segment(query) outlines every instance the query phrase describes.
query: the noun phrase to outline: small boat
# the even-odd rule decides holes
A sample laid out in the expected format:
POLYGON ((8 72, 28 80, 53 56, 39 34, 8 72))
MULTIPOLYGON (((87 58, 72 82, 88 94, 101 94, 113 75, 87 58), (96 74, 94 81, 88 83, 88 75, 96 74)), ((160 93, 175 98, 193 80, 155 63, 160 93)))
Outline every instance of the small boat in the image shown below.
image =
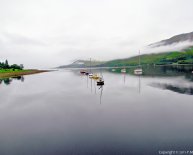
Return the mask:
POLYGON ((89 78, 92 78, 94 76, 92 75, 94 74, 90 73, 88 74, 89 78))
POLYGON ((141 75, 143 73, 142 68, 138 68, 134 70, 134 74, 137 75, 141 75))
POLYGON ((92 79, 97 80, 100 78, 97 74, 94 74, 92 77, 92 79))
POLYGON ((141 66, 140 63, 140 50, 139 52, 139 57, 138 64, 139 62, 138 66, 139 67, 135 69, 134 72, 135 75, 142 75, 143 71, 141 67, 139 66, 141 66))
POLYGON ((126 69, 124 68, 122 69, 121 70, 122 73, 126 73, 126 69))
POLYGON ((112 69, 112 72, 115 72, 116 70, 117 69, 112 69))
POLYGON ((97 82, 97 86, 101 86, 104 85, 104 80, 100 77, 98 81, 97 82))
POLYGON ((80 70, 81 75, 82 74, 85 74, 87 72, 84 70, 80 70))

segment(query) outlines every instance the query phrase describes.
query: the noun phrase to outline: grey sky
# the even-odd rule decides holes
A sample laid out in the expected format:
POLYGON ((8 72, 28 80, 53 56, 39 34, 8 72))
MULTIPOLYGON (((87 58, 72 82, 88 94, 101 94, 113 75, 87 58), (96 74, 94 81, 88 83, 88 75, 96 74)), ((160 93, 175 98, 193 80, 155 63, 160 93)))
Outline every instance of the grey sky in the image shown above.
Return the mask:
POLYGON ((138 49, 142 49, 145 45, 165 39, 174 35, 193 31, 193 0, 0 0, 0 60, 8 59, 12 63, 23 63, 27 68, 40 67, 52 67, 66 64, 76 59, 87 59, 91 58, 99 60, 107 60, 117 58, 129 57, 138 53, 138 49))

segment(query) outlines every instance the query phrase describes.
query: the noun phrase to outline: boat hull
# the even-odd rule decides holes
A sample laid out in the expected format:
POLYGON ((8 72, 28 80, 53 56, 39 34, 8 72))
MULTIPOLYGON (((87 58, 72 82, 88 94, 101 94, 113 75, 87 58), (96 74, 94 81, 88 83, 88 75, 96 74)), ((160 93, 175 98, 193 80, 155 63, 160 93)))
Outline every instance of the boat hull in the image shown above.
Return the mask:
POLYGON ((126 69, 121 69, 122 74, 123 73, 126 73, 126 69))
POLYGON ((101 78, 97 75, 93 75, 92 78, 92 79, 97 80, 101 78))
POLYGON ((88 78, 92 78, 93 76, 93 74, 91 73, 87 75, 90 77, 88 78))
POLYGON ((142 75, 143 73, 142 69, 135 69, 134 72, 135 75, 142 75))
POLYGON ((101 86, 104 85, 104 81, 98 81, 97 84, 97 86, 101 86))

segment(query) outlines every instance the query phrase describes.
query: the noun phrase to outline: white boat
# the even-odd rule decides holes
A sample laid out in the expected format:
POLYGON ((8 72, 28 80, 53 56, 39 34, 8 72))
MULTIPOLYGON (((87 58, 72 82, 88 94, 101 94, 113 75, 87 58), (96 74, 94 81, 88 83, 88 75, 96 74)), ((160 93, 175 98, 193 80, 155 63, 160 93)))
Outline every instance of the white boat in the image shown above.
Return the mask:
POLYGON ((115 72, 116 70, 117 69, 112 69, 112 72, 115 72))
POLYGON ((94 76, 92 75, 94 74, 90 73, 88 74, 89 78, 92 78, 94 76))
POLYGON ((140 63, 140 50, 139 52, 139 61, 138 68, 135 69, 134 72, 135 75, 142 75, 143 73, 143 71, 141 67, 139 66, 141 66, 140 63))
POLYGON ((122 73, 126 73, 126 69, 124 68, 122 69, 121 70, 122 73))
POLYGON ((134 70, 134 74, 137 75, 141 75, 143 73, 142 68, 138 68, 134 70))

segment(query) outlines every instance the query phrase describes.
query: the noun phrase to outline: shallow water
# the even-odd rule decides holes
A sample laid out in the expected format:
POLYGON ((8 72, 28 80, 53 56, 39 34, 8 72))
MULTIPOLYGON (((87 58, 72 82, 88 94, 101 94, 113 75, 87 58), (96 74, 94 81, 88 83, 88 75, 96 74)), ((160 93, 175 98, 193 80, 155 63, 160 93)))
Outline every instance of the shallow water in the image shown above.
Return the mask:
POLYGON ((30 75, 23 78, 13 79, 8 82, 1 81, 0 90, 0 155, 129 155, 143 155, 151 155, 159 154, 159 151, 193 151, 193 111, 193 98, 191 74, 188 76, 182 73, 172 76, 135 76, 127 74, 115 73, 107 71, 103 71, 103 76, 105 80, 105 85, 99 89, 95 82, 84 76, 79 74, 79 70, 60 70, 60 71, 30 75))

